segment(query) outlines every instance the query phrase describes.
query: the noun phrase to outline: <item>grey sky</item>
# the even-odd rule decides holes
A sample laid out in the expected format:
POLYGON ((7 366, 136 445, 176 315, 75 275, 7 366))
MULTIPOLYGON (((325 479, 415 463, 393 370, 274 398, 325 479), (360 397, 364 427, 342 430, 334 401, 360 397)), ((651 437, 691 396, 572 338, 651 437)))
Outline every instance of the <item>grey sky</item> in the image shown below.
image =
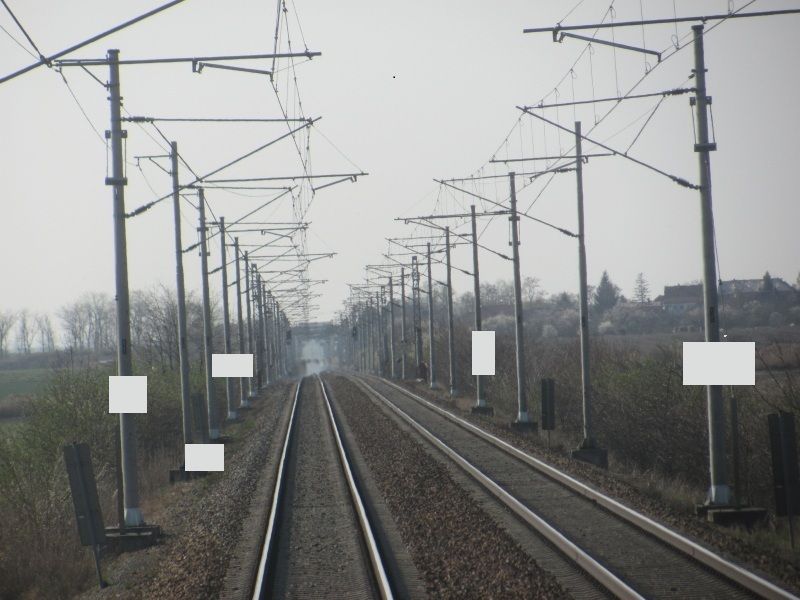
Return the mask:
MULTIPOLYGON (((412 228, 393 221, 394 217, 468 208, 470 200, 440 193, 432 178, 465 176, 482 167, 500 145, 498 156, 544 151, 544 129, 525 117, 504 146, 501 142, 520 116, 514 105, 536 103, 551 91, 586 45, 571 39, 555 45, 549 35, 522 35, 523 27, 554 25, 576 2, 396 2, 296 0, 287 3, 293 20, 296 6, 308 48, 324 55, 296 69, 306 115, 323 117, 318 129, 370 177, 319 192, 310 209, 309 251, 338 251, 336 259, 313 265, 311 276, 327 278, 318 318, 330 318, 348 292, 345 283, 360 280, 365 263, 378 261, 387 237, 413 233, 412 228)), ((86 291, 114 292, 110 190, 105 185, 105 147, 82 115, 57 72, 41 69, 0 86, 3 230, 0 236, 0 308, 52 311, 86 291)), ((799 215, 794 173, 800 162, 798 96, 800 89, 800 16, 729 20, 706 36, 706 60, 719 150, 711 156, 721 277, 758 277, 766 270, 793 283, 800 267, 799 215)), ((584 169, 589 280, 596 283, 603 269, 630 295, 637 272, 644 271, 655 295, 663 285, 701 278, 698 194, 618 158, 597 158, 584 169)), ((73 56, 101 58, 107 48, 120 48, 122 58, 272 51, 275 2, 190 0, 73 56)), ((188 65, 122 68, 122 92, 130 114, 177 116, 279 116, 273 94, 261 77, 220 72, 192 73, 188 65)), ((67 3, 19 0, 10 4, 44 53, 53 52, 159 4, 152 1, 109 2, 82 0, 67 3)), ((697 182, 688 96, 666 99, 630 153, 669 172, 697 182)), ((199 126, 166 124, 162 127, 198 172, 207 171, 285 131, 280 125, 199 126)), ((130 287, 143 288, 159 282, 174 286, 171 206, 167 201, 128 223, 130 287)), ((546 291, 578 290, 575 241, 524 219, 522 231, 522 272, 539 278, 546 291)), ((600 97, 627 91, 644 73, 644 57, 617 51, 616 70, 612 50, 596 46, 590 66, 586 55, 559 87, 559 99, 583 98, 600 97)), ((529 213, 571 229, 575 227, 574 174, 558 175, 529 213)), ((134 155, 162 152, 142 128, 129 124, 127 207, 133 208, 155 197, 135 167, 134 155)), ((610 137, 653 109, 656 99, 620 105, 592 135, 624 150, 638 130, 636 126, 610 137)), ((92 124, 102 133, 109 118, 105 91, 85 73, 73 68, 64 72, 92 124)), ((238 167, 230 176, 285 174, 299 170, 294 146, 285 142, 238 167)), ((691 47, 679 51, 648 76, 637 91, 663 90, 684 85, 692 66, 691 47)), ((355 168, 315 131, 311 135, 313 170, 322 174, 355 168)), ((234 219, 260 201, 218 192, 209 197, 215 212, 234 219)), ((8 73, 32 60, 0 30, 0 72, 8 73)), ((595 22, 603 18, 609 2, 585 1, 564 23, 595 22)), ((728 1, 686 2, 676 1, 678 14, 727 13, 728 1)), ((507 248, 507 223, 498 219, 487 227, 481 241, 504 252, 507 248)), ((510 264, 481 253, 483 279, 511 278, 510 264)), ((559 110, 559 122, 571 127, 575 115, 588 131, 595 119, 592 107, 559 110)), ((647 48, 669 48, 672 26, 645 30, 647 48)), ((169 191, 169 177, 150 165, 142 168, 158 196, 169 191)), ((673 2, 644 0, 645 18, 672 16, 673 2)), ((616 20, 639 19, 639 1, 615 1, 616 20)), ((199 261, 193 253, 186 259, 187 287, 199 290, 199 261)), ((571 141, 547 130, 548 153, 570 150, 571 141)), ((506 198, 506 180, 473 189, 498 200, 506 198)), ((746 10, 797 8, 799 3, 759 0, 746 10)), ((186 246, 195 239, 193 214, 188 204, 183 212, 186 246)), ((642 46, 642 30, 617 31, 616 40, 642 46)), ((520 193, 519 206, 527 209, 542 186, 532 186, 520 193)), ((7 14, 2 13, 0 25, 22 40, 7 14)), ((467 267, 469 251, 459 247, 453 259, 467 267)), ((454 275, 457 292, 470 289, 466 276, 454 275)), ((484 174, 505 173, 505 165, 487 165, 484 174)), ((293 46, 301 51, 304 42, 294 26, 293 46)), ((291 213, 286 206, 272 216, 284 219, 291 213)), ((690 31, 686 23, 678 28, 679 37, 690 31)), ((212 266, 216 266, 218 248, 212 248, 212 266)), ((611 106, 597 106, 598 117, 611 106)))

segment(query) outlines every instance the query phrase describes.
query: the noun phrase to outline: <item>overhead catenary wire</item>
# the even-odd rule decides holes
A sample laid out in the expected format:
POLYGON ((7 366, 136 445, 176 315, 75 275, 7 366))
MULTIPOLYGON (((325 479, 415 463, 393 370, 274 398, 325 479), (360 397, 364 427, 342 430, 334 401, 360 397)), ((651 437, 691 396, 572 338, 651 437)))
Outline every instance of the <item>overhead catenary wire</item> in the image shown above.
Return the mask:
MULTIPOLYGON (((277 142, 291 135, 292 131, 272 140, 232 160, 202 176, 196 176, 192 182, 181 187, 188 187, 196 184, 249 157, 263 150, 277 142)), ((172 196, 172 192, 165 195, 139 207, 131 212, 126 214, 126 218, 136 216, 148 210, 160 202, 172 196)), ((309 126, 309 124, 305 124, 298 129, 309 126)))
POLYGON ((12 41, 21 49, 34 59, 38 58, 36 54, 19 41, 15 36, 4 27, 0 24, 0 30, 4 32, 8 38, 12 41))

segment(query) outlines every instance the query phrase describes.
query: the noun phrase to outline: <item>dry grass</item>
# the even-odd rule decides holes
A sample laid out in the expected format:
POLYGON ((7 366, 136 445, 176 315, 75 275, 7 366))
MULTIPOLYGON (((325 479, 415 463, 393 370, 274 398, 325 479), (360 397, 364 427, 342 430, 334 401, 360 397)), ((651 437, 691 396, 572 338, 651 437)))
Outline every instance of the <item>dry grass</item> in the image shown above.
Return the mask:
POLYGON ((15 419, 22 418, 25 414, 26 409, 30 403, 30 399, 22 396, 13 395, 0 399, 0 420, 5 419, 15 419))

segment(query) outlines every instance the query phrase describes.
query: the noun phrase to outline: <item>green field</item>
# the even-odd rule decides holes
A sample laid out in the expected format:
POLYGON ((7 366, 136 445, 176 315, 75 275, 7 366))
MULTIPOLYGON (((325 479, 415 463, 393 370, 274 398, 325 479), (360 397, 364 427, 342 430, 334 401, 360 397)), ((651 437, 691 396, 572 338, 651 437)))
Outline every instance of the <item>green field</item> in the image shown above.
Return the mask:
POLYGON ((32 369, 4 370, 0 371, 0 400, 12 396, 30 396, 41 390, 46 383, 52 371, 47 368, 32 369))
POLYGON ((46 384, 51 373, 50 369, 43 368, 39 369, 0 370, 0 419, 17 417, 22 414, 27 398, 42 390, 46 384))

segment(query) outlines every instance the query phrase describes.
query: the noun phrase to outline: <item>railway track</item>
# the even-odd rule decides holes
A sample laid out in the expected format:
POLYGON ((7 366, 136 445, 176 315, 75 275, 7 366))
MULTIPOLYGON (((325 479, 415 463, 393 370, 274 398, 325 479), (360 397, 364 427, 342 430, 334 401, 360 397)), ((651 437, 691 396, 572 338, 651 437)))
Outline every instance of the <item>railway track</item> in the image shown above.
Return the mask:
POLYGON ((272 502, 252 594, 253 600, 269 598, 361 598, 392 599, 393 593, 382 558, 349 462, 324 384, 319 377, 308 377, 298 383, 282 448, 272 502))
POLYGON ((408 425, 460 467, 495 499, 511 511, 577 567, 613 595, 622 598, 759 598, 784 599, 796 597, 761 577, 735 564, 595 490, 474 425, 397 385, 381 378, 350 377, 376 401, 386 406, 408 425))

